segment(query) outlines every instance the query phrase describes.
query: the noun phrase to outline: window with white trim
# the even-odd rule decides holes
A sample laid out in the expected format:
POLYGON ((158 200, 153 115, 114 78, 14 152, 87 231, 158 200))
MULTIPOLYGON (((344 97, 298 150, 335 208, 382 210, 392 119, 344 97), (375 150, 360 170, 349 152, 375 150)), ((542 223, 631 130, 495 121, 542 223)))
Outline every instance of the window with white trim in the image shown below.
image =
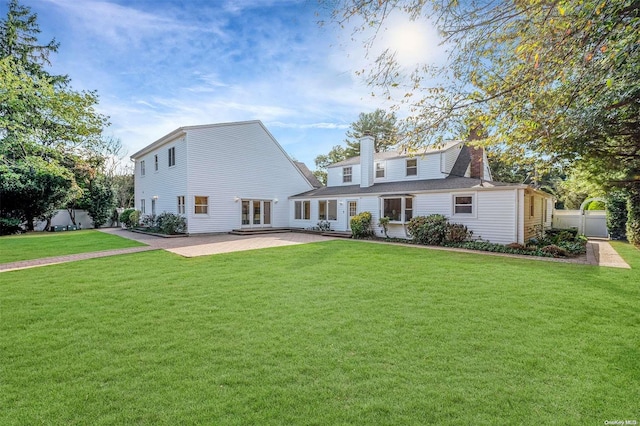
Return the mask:
POLYGON ((159 167, 158 159, 158 155, 156 154, 154 157, 154 165, 155 171, 158 171, 159 167))
POLYGON ((343 167, 343 183, 347 183, 352 182, 352 167, 343 167))
POLYGON ((535 215, 535 198, 532 194, 530 197, 530 217, 534 217, 535 215))
POLYGON ((378 178, 384 178, 385 176, 385 163, 383 162, 379 162, 375 164, 375 177, 378 178))
POLYGON ((175 154, 175 147, 172 147, 168 149, 168 166, 170 167, 175 166, 176 159, 175 154))
POLYGON ((470 194, 465 194, 463 195, 453 195, 453 206, 454 204, 453 213, 456 215, 460 214, 465 215, 474 215, 474 196, 470 194))
POLYGON ((140 174, 141 176, 145 176, 145 171, 146 173, 145 166, 145 161, 143 160, 141 161, 140 162, 140 174))
POLYGON ((404 223, 410 221, 413 216, 413 197, 395 197, 391 198, 383 198, 381 217, 388 217, 393 222, 399 222, 404 223))
POLYGON ((140 212, 143 214, 147 213, 146 212, 145 203, 145 199, 141 199, 140 202, 140 212))
POLYGON ((177 199, 177 213, 180 214, 185 214, 186 210, 185 201, 185 196, 178 196, 177 199))
POLYGON ((407 159, 406 162, 406 176, 417 176, 417 161, 416 157, 411 159, 407 159))
POLYGON ((337 200, 320 200, 318 203, 318 220, 328 220, 333 221, 337 220, 337 200))
POLYGON ((206 196, 195 196, 194 199, 194 213, 197 214, 208 214, 208 197, 206 196))
POLYGON ((295 216, 294 216, 296 220, 310 220, 310 201, 295 201, 295 216))

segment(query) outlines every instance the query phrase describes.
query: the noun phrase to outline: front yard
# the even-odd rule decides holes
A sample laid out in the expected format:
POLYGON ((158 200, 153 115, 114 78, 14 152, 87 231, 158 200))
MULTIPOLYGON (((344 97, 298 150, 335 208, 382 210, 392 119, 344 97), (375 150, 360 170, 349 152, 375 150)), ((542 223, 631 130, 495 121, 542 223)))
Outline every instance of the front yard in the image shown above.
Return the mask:
POLYGON ((432 424, 603 424, 608 420, 640 420, 640 303, 640 252, 626 244, 616 244, 616 249, 634 269, 628 270, 475 255, 348 241, 327 242, 186 259, 160 250, 0 274, 0 424, 432 424))

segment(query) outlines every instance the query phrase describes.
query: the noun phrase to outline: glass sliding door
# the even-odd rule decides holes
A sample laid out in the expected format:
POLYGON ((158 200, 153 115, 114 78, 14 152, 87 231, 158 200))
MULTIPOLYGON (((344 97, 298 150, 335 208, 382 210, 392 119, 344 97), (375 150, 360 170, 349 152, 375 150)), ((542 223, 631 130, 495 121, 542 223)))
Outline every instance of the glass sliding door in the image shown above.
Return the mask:
POLYGON ((242 200, 242 212, 241 223, 243 227, 270 227, 272 223, 272 202, 265 200, 242 200))

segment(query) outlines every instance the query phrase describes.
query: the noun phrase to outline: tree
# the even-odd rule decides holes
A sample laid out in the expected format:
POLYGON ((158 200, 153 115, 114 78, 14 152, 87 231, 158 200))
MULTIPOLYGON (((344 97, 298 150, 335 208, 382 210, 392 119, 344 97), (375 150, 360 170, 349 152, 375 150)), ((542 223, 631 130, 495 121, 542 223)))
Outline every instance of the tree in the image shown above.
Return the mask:
POLYGON ((83 192, 83 197, 79 204, 88 212, 94 223, 94 227, 98 228, 106 222, 111 217, 115 201, 115 194, 111 186, 103 174, 91 181, 87 190, 83 192))
POLYGON ((403 142, 411 146, 434 143, 468 127, 469 122, 476 122, 491 130, 485 144, 505 144, 522 156, 535 155, 541 160, 569 165, 580 163, 605 172, 611 179, 605 184, 630 187, 640 193, 640 48, 640 3, 636 0, 567 0, 552 2, 541 0, 517 0, 464 2, 445 0, 384 0, 376 1, 342 0, 334 12, 334 19, 343 24, 355 16, 363 18, 362 30, 371 26, 381 29, 387 17, 395 11, 407 13, 414 19, 432 20, 439 27, 449 51, 449 63, 441 67, 425 63, 412 70, 401 69, 392 51, 386 50, 376 60, 368 76, 368 81, 410 114, 401 124, 403 142))
POLYGON ((397 119, 394 113, 388 113, 381 109, 377 109, 371 113, 360 113, 357 121, 351 124, 351 128, 346 133, 347 139, 345 140, 346 146, 345 154, 347 158, 358 156, 360 155, 360 140, 363 136, 368 135, 374 137, 374 148, 375 152, 382 152, 387 151, 398 143, 398 131, 396 123, 397 119))
POLYGON ((317 169, 313 172, 315 176, 319 179, 322 184, 326 184, 327 180, 327 167, 335 163, 345 160, 347 157, 345 148, 340 145, 334 145, 327 155, 322 154, 317 156, 314 161, 317 169))
POLYGON ((94 110, 99 98, 94 92, 78 92, 69 88, 69 79, 65 76, 52 76, 43 68, 49 64, 49 55, 57 51, 58 45, 54 40, 44 45, 38 45, 37 36, 40 31, 36 21, 37 16, 14 0, 9 5, 7 16, 0 23, 0 195, 2 202, 0 213, 3 217, 26 222, 27 229, 32 231, 34 218, 50 218, 54 210, 61 207, 79 192, 73 167, 68 166, 96 157, 103 142, 101 136, 102 130, 107 124, 107 118, 94 110))

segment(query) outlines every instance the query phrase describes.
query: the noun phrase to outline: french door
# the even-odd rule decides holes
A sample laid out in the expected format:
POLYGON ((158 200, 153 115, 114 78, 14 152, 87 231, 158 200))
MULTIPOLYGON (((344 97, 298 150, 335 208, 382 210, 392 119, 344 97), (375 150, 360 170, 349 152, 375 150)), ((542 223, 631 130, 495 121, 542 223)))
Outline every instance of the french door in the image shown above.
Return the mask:
POLYGON ((242 227, 271 227, 272 219, 272 208, 271 201, 263 200, 246 200, 242 199, 242 208, 241 221, 242 227))

